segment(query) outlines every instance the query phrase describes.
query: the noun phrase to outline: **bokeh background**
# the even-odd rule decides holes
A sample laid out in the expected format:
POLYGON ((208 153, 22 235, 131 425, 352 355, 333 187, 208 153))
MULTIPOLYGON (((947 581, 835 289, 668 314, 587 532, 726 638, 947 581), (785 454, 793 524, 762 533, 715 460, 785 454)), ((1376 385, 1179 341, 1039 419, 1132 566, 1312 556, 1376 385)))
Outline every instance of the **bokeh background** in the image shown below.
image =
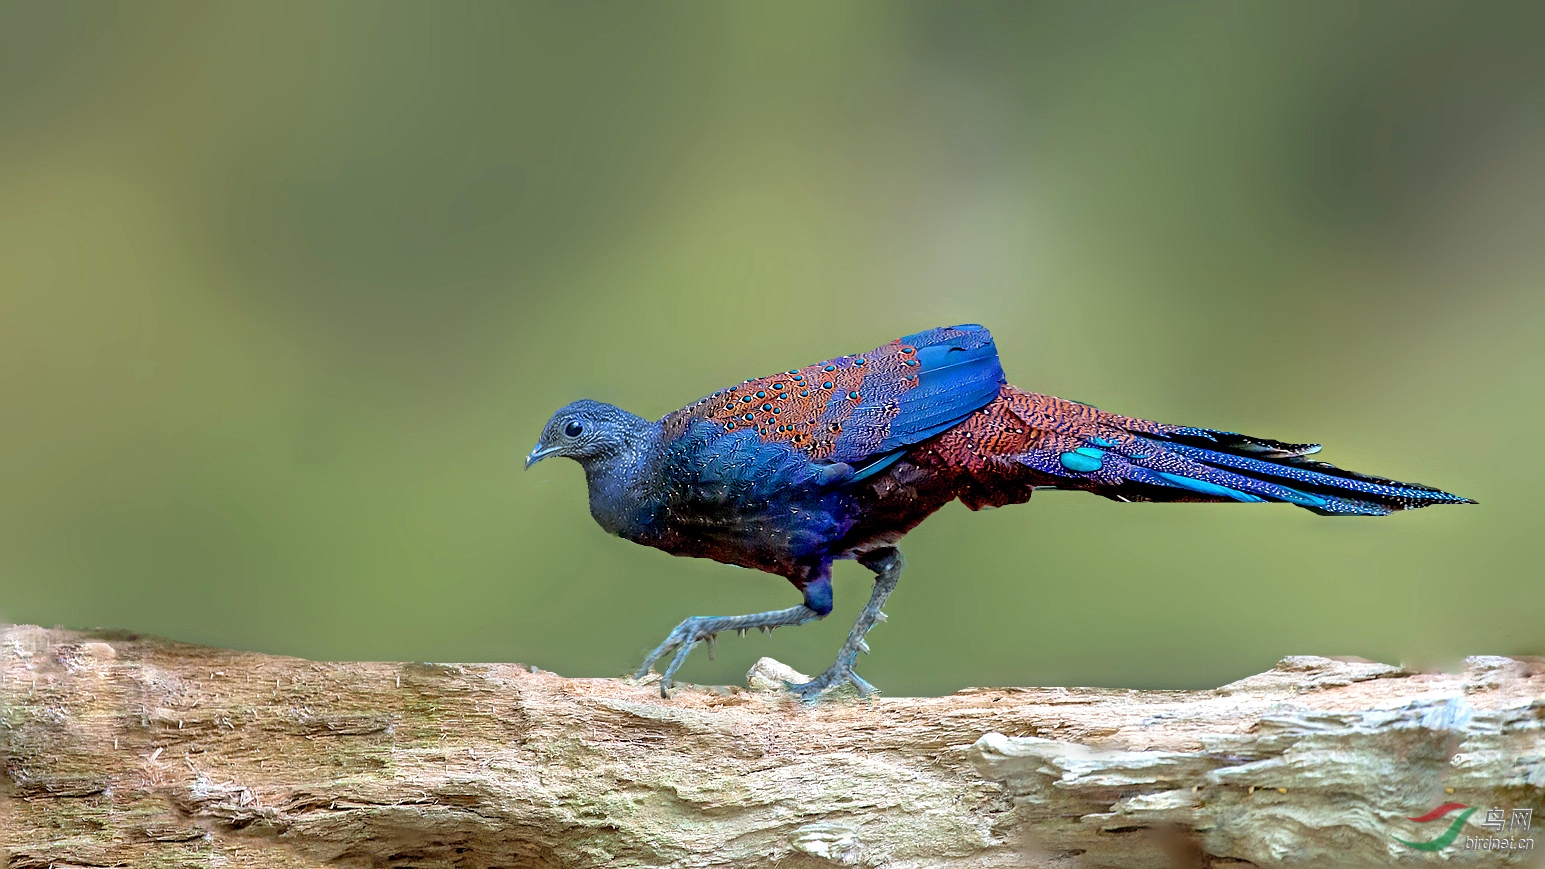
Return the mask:
MULTIPOLYGON (((580 468, 555 460, 522 474, 521 461, 554 408, 583 395, 655 417, 728 383, 878 344, 939 323, 988 323, 1013 382, 1136 415, 1328 445, 1323 457, 1348 467, 1449 488, 1482 503, 1367 520, 1329 520, 1292 508, 1120 504, 1074 493, 1041 493, 1028 505, 976 514, 953 504, 908 537, 908 571, 860 671, 890 694, 944 692, 971 685, 1211 686, 1261 670, 1285 654, 1348 654, 1438 668, 1475 653, 1545 653, 1545 584, 1540 578, 1545 291, 1545 8, 1536 3, 1369 3, 524 3, 0 4, 0 620, 131 629, 190 641, 328 659, 519 660, 575 676, 624 673, 682 617, 788 607, 798 596, 781 578, 663 554, 606 536, 589 519, 580 468)), ((848 562, 837 569, 838 610, 826 623, 721 643, 717 662, 695 654, 685 678, 734 683, 761 654, 816 672, 828 663, 869 587, 868 572, 848 562)))

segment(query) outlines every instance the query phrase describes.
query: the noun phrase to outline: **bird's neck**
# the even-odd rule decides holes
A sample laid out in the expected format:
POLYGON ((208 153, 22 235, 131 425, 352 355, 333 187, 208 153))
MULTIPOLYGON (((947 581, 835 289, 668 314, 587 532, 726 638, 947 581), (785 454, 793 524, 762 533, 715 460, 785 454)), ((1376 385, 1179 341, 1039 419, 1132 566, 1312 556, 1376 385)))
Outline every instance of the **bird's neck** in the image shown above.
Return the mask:
POLYGON ((641 426, 626 437, 623 447, 583 464, 588 484, 590 508, 593 517, 607 532, 630 538, 636 537, 647 523, 650 512, 651 494, 655 489, 653 475, 658 465, 656 448, 660 441, 659 425, 640 420, 641 426))

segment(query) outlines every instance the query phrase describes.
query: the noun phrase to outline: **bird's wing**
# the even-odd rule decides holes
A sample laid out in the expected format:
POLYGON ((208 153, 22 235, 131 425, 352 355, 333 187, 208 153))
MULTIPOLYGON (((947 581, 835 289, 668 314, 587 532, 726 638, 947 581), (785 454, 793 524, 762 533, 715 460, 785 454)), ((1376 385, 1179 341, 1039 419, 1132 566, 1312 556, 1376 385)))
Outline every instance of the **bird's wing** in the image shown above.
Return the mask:
POLYGON ((864 354, 846 356, 756 379, 718 391, 662 419, 666 438, 683 435, 695 422, 710 422, 727 433, 751 431, 765 443, 783 442, 813 461, 851 464, 859 475, 877 470, 906 447, 942 433, 994 400, 1005 380, 989 330, 978 325, 960 325, 909 335, 864 354))

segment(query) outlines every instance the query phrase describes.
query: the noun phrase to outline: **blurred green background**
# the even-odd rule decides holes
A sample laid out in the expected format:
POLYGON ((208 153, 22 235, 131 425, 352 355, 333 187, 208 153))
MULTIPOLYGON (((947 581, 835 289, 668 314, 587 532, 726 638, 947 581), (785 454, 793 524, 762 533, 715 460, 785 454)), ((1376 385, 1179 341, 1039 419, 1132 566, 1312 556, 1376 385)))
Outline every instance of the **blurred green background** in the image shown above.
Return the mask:
MULTIPOLYGON (((1545 653, 1545 585, 1539 578, 1545 243, 1545 8, 1536 3, 919 4, 915 3, 121 4, 1 2, 0 20, 0 620, 131 629, 204 643, 329 659, 519 660, 574 676, 622 674, 687 614, 738 614, 797 602, 785 580, 610 539, 589 519, 580 468, 555 460, 522 474, 521 461, 553 409, 578 396, 614 401, 651 418, 727 384, 955 321, 990 325, 1013 383, 1131 414, 1328 445, 1323 458, 1352 468, 1440 486, 1482 502, 1373 520, 1329 520, 1292 508, 1120 504, 1075 493, 1040 493, 1031 504, 975 515, 953 504, 907 538, 909 568, 860 672, 891 694, 944 692, 970 685, 1208 686, 1260 671, 1285 654, 1346 654, 1439 667, 1472 653, 1545 653)), ((838 612, 821 624, 722 642, 716 663, 694 654, 684 678, 735 683, 761 654, 816 672, 828 663, 868 590, 868 572, 847 562, 837 568, 838 612)))

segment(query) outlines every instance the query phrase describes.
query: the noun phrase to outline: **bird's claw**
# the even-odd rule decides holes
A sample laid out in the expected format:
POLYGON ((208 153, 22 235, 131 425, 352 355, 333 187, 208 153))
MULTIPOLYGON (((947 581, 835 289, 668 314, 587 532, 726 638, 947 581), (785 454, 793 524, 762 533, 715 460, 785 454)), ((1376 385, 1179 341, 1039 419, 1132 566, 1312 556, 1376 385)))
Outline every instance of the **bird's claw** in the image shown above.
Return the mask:
POLYGON ((808 703, 814 701, 827 692, 846 684, 851 684, 862 698, 875 693, 877 689, 854 672, 851 664, 838 661, 822 674, 809 682, 797 684, 785 681, 785 687, 803 701, 808 703))
POLYGON ((660 678, 660 693, 662 698, 667 698, 674 674, 684 664, 692 649, 699 642, 707 643, 709 658, 713 658, 717 632, 704 629, 711 617, 691 617, 679 624, 658 647, 647 656, 635 677, 636 682, 644 680, 658 660, 675 649, 676 653, 660 678))

